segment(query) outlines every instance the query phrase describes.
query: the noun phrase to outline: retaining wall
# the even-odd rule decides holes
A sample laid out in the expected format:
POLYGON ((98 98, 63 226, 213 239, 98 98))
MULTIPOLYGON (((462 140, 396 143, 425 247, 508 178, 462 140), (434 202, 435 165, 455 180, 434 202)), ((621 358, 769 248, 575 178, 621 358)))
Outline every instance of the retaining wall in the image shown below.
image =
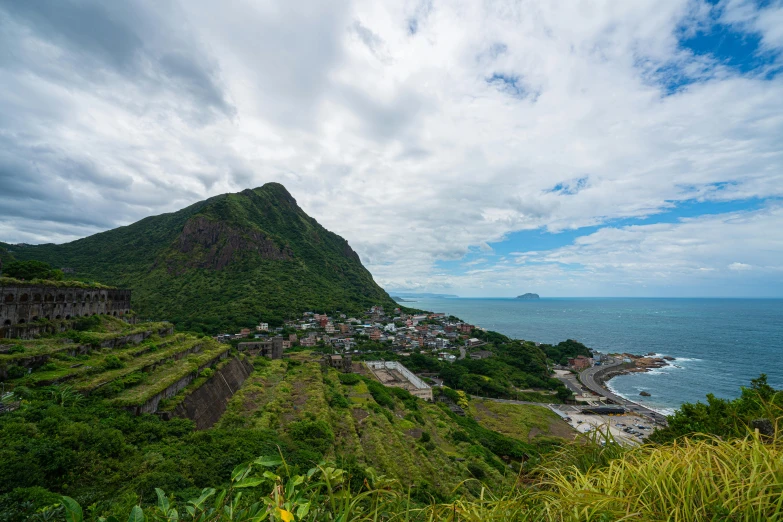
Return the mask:
POLYGON ((200 430, 210 428, 219 420, 225 411, 229 400, 236 393, 253 370, 252 364, 245 360, 235 358, 213 375, 209 380, 188 396, 175 408, 174 415, 191 419, 196 423, 196 428, 200 430))
POLYGON ((137 415, 144 413, 156 413, 160 400, 171 398, 197 378, 198 374, 202 370, 210 366, 219 360, 227 358, 229 354, 227 350, 210 361, 202 365, 195 371, 190 373, 151 398, 141 405, 125 407, 127 410, 137 415))

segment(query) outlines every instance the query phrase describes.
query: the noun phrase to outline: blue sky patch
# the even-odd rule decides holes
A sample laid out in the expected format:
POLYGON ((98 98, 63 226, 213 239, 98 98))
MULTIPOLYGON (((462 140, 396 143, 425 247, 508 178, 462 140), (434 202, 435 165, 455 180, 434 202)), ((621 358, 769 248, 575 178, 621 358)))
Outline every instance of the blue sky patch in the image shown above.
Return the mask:
POLYGON ((516 252, 539 251, 552 250, 573 244, 577 238, 595 233, 602 228, 611 227, 618 228, 635 225, 648 225, 660 223, 675 223, 685 218, 695 218, 703 216, 759 210, 772 200, 753 199, 726 201, 706 201, 690 200, 676 203, 676 207, 670 210, 644 217, 619 219, 612 220, 600 225, 560 231, 555 233, 540 229, 519 231, 509 234, 505 240, 489 244, 494 251, 488 254, 484 252, 471 252, 461 260, 438 263, 439 268, 461 271, 477 268, 477 266, 464 264, 486 257, 494 264, 500 257, 509 256, 516 252))
POLYGON ((490 77, 486 78, 486 82, 504 93, 516 98, 523 99, 533 94, 534 102, 538 95, 527 89, 521 76, 495 72, 490 77))
POLYGON ((767 66, 773 63, 775 58, 774 54, 762 51, 760 47, 761 39, 760 35, 753 33, 748 33, 735 30, 732 26, 716 23, 707 30, 697 32, 695 36, 680 40, 680 46, 691 51, 695 56, 702 56, 709 55, 722 64, 732 68, 741 73, 749 73, 761 67, 767 66))
POLYGON ((557 193, 563 195, 575 195, 587 186, 589 178, 589 176, 585 176, 572 180, 560 182, 546 192, 557 193))

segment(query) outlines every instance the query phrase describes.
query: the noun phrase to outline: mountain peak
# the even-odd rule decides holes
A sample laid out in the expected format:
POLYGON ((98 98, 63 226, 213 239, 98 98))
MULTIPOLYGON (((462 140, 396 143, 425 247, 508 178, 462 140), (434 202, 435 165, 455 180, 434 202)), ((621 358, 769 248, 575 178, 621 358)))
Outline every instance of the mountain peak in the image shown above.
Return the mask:
POLYGON ((296 205, 296 200, 290 193, 281 183, 275 182, 268 182, 263 185, 252 190, 248 189, 246 190, 259 195, 269 195, 296 205))
MULTIPOLYGON (((377 304, 394 306, 394 302, 375 282, 345 239, 325 229, 303 211, 281 183, 267 183, 260 187, 217 196, 172 213, 149 217, 133 224, 61 245, 41 245, 13 249, 14 258, 44 260, 54 266, 72 268, 76 278, 130 288, 134 291, 134 309, 144 316, 171 320, 179 327, 207 333, 223 332, 253 324, 260 318, 278 324, 305 311, 329 311, 358 312, 377 304)), ((7 252, 0 250, 4 263, 7 252)))

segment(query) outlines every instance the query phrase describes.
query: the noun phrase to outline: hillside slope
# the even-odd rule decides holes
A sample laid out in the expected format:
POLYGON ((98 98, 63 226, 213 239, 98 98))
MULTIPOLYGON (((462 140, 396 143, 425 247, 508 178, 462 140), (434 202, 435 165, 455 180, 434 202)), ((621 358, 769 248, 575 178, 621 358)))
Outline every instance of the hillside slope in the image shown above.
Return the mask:
POLYGON ((210 333, 256 324, 261 318, 273 324, 306 310, 354 312, 376 304, 394 307, 394 302, 373 280, 345 239, 328 231, 305 213, 281 184, 269 183, 257 189, 216 196, 173 213, 145 218, 139 222, 62 245, 0 245, 19 260, 35 259, 75 270, 71 277, 133 289, 133 308, 143 317, 171 320, 179 327, 210 333))

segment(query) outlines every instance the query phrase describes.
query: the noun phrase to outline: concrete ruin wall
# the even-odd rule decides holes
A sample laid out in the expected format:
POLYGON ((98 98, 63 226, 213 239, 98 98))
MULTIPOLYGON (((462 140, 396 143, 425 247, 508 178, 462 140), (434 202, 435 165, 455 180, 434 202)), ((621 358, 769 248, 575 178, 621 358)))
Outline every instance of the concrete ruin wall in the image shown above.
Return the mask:
POLYGON ((252 364, 245 360, 235 358, 219 370, 205 383, 184 399, 174 410, 174 416, 185 417, 194 421, 198 430, 211 428, 221 417, 227 408, 228 402, 239 389, 253 370, 252 364))
POLYGON ((238 344, 237 349, 240 351, 246 351, 249 353, 260 355, 273 359, 281 359, 283 355, 283 343, 284 339, 281 337, 276 337, 269 340, 250 342, 243 342, 238 344))
POLYGON ((107 315, 122 317, 130 312, 131 291, 124 289, 89 289, 74 287, 67 287, 24 285, 15 285, 11 286, 0 286, 0 329, 29 323, 41 319, 68 319, 96 315, 107 315))
POLYGON ((180 391, 185 388, 194 380, 195 380, 202 370, 214 364, 219 361, 227 358, 229 354, 227 351, 220 354, 213 359, 198 367, 197 371, 190 373, 166 388, 161 392, 148 399, 144 404, 135 406, 126 407, 125 409, 136 415, 147 413, 153 413, 157 412, 158 406, 161 400, 173 397, 180 391))
POLYGON ((375 375, 375 370, 381 370, 396 371, 412 385, 412 389, 407 389, 411 394, 417 397, 425 400, 432 401, 433 397, 432 388, 417 376, 400 363, 396 361, 367 361, 366 364, 375 375))

